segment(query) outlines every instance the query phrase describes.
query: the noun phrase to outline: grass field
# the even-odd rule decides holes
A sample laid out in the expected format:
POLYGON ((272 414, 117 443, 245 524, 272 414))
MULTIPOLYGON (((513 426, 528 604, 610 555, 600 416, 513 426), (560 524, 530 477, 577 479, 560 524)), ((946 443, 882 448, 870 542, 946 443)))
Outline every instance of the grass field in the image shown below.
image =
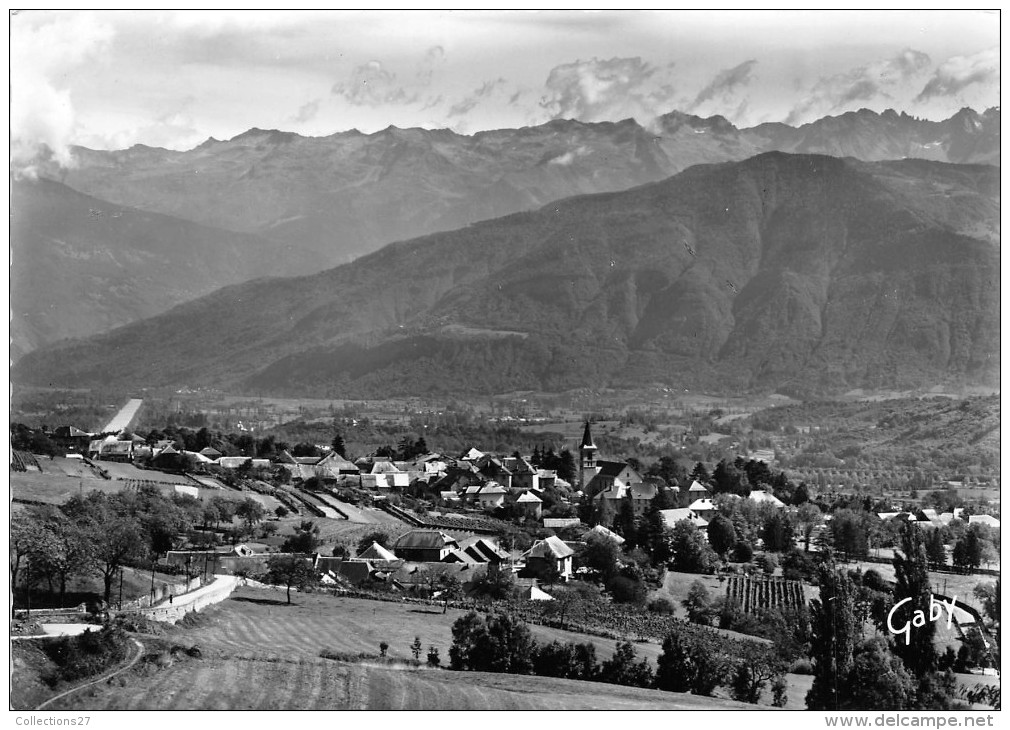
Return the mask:
POLYGON ((578 681, 536 677, 419 669, 399 669, 345 664, 317 658, 274 662, 236 659, 185 660, 145 677, 132 677, 119 686, 90 689, 49 706, 53 710, 349 710, 616 710, 739 709, 743 706, 729 700, 578 681))
MULTIPOLYGON (((156 641, 200 646, 204 659, 181 658, 159 671, 149 664, 109 686, 101 685, 65 699, 51 709, 134 710, 233 709, 237 710, 370 709, 376 710, 693 709, 730 709, 743 707, 725 698, 708 698, 602 684, 546 678, 348 664, 319 658, 321 649, 377 654, 379 641, 388 641, 390 658, 411 658, 409 644, 419 635, 424 646, 435 645, 447 663, 451 623, 464 612, 452 609, 444 615, 437 608, 309 594, 296 595, 294 606, 284 605, 283 592, 242 588, 230 599, 202 613, 195 628, 174 627, 156 641)), ((613 642, 577 634, 531 626, 538 641, 593 641, 601 660, 612 654, 613 642)), ((654 662, 660 648, 653 643, 635 647, 654 662)))

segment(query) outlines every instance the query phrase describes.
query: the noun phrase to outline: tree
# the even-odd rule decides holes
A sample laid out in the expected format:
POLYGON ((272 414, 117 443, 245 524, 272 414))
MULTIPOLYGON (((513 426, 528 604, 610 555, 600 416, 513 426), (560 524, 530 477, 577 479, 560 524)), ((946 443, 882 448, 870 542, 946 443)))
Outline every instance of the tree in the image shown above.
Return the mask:
POLYGON ((690 586, 686 598, 681 602, 687 611, 689 621, 696 624, 709 625, 713 615, 711 597, 707 588, 701 581, 696 580, 690 586))
POLYGON ((807 708, 814 710, 838 710, 846 698, 845 683, 852 665, 855 642, 859 630, 855 620, 855 586, 845 572, 837 568, 831 555, 818 569, 819 598, 810 601, 811 629, 811 654, 814 664, 814 681, 806 697, 807 708))
POLYGON ((608 591, 611 595, 615 603, 630 604, 639 605, 644 604, 647 592, 644 584, 641 580, 618 574, 613 577, 606 585, 608 591))
POLYGON ((558 588, 551 593, 554 599, 545 606, 547 614, 558 618, 561 630, 565 628, 565 618, 574 616, 582 617, 596 610, 602 601, 600 590, 598 586, 580 581, 571 581, 564 586, 558 588))
POLYGON ((411 651, 414 656, 415 660, 419 660, 420 655, 422 651, 423 647, 422 643, 419 636, 415 636, 414 641, 411 646, 411 651))
POLYGON ((427 665, 431 667, 437 667, 440 665, 441 661, 438 648, 433 645, 430 645, 428 650, 427 657, 427 665))
POLYGON ((346 447, 341 433, 337 432, 334 436, 331 443, 332 450, 338 455, 343 458, 346 458, 346 447))
POLYGON ((938 528, 929 531, 925 544, 927 557, 930 566, 934 569, 944 566, 946 563, 946 548, 944 544, 941 532, 938 528))
POLYGON ((291 605, 291 589, 295 588, 301 590, 315 583, 317 579, 316 573, 309 561, 297 555, 275 555, 267 561, 267 581, 273 584, 286 586, 287 592, 287 603, 291 605))
POLYGON ((258 502, 250 498, 246 498, 235 508, 235 515, 242 519, 250 532, 264 517, 266 513, 265 508, 258 502))
POLYGON ((629 686, 650 687, 654 680, 653 673, 646 660, 635 662, 637 656, 633 645, 629 642, 618 642, 612 657, 602 663, 599 674, 599 681, 615 684, 629 686))
POLYGON ((787 515, 782 510, 777 510, 765 520, 761 534, 766 550, 774 552, 785 552, 793 547, 793 527, 787 515))
POLYGON ((804 550, 809 552, 811 539, 815 529, 823 523, 824 519, 822 511, 815 504, 808 502, 803 502, 796 511, 796 518, 799 524, 804 541, 804 550))
POLYGON ((360 554, 369 548, 373 542, 379 544, 380 546, 388 548, 391 541, 390 535, 383 531, 372 531, 362 537, 358 542, 356 548, 356 554, 360 554))
POLYGON ((147 551, 147 542, 139 521, 129 509, 129 504, 122 494, 111 496, 95 491, 83 497, 74 495, 62 509, 81 531, 86 541, 90 544, 92 565, 103 578, 103 598, 106 603, 111 602, 112 582, 123 566, 129 562, 142 559, 147 551))
MULTIPOLYGON (((901 553, 896 553, 893 560, 896 582, 894 590, 895 609, 892 624, 896 626, 910 625, 915 611, 920 610, 929 617, 932 595, 925 547, 921 530, 912 522, 905 524, 901 534, 901 553), (911 599, 899 606, 902 600, 911 599)), ((927 620, 924 625, 910 632, 910 639, 907 643, 902 637, 898 637, 895 644, 895 652, 902 660, 912 676, 919 680, 936 669, 937 659, 934 643, 935 623, 927 620)))
POLYGON ((448 602, 455 600, 463 595, 463 587, 458 577, 447 574, 442 574, 439 579, 439 584, 443 601, 443 615, 447 612, 448 602))
POLYGON ((783 676, 786 668, 771 649, 750 641, 737 642, 737 663, 733 674, 731 693, 735 700, 752 704, 758 704, 764 687, 771 681, 783 676))
POLYGON ((667 564, 672 556, 671 541, 671 533, 660 510, 665 508, 661 499, 662 494, 672 493, 670 489, 660 493, 652 501, 649 508, 639 521, 638 532, 638 543, 649 555, 653 566, 659 566, 667 564))
POLYGON ((480 596, 490 599, 505 599, 511 596, 515 583, 511 572, 505 569, 494 569, 490 567, 483 575, 474 582, 473 589, 474 595, 480 596))
POLYGON ((916 692, 916 685, 913 677, 909 675, 901 661, 890 652, 886 642, 878 637, 861 642, 854 650, 852 665, 845 682, 845 694, 840 703, 840 709, 857 710, 872 710, 876 711, 909 709, 913 704, 916 692))
POLYGON ((577 475, 575 459, 571 451, 568 448, 561 450, 556 467, 557 476, 562 479, 569 482, 573 482, 577 475))
POLYGON ((598 572, 606 583, 617 573, 620 550, 618 546, 614 541, 607 537, 593 533, 586 540, 586 546, 579 556, 579 563, 598 572))
POLYGON ((281 520, 289 514, 289 509, 282 504, 277 507, 274 511, 275 515, 281 520))
POLYGON ((318 525, 312 521, 304 520, 300 524, 296 529, 294 535, 288 537, 281 546, 281 552, 298 553, 302 553, 307 554, 316 552, 320 542, 319 538, 320 530, 318 525))
POLYGON ((634 548, 638 544, 636 530, 636 518, 633 503, 629 492, 625 497, 620 500, 617 514, 614 520, 614 530, 626 540, 626 545, 628 549, 634 548))
POLYGON ((973 573, 978 568, 982 561, 982 545, 976 530, 969 529, 962 538, 956 542, 953 551, 953 562, 956 567, 969 573, 973 573))
POLYGON ((714 572, 717 557, 696 526, 687 520, 681 520, 674 525, 672 539, 673 561, 676 570, 684 572, 701 573, 709 573, 714 572))
POLYGON ((695 629, 691 631, 676 630, 668 634, 662 645, 663 652, 657 660, 656 687, 665 691, 685 692, 690 691, 695 694, 710 696, 722 682, 726 672, 727 661, 716 634, 709 630, 695 629))
POLYGON ((525 674, 531 672, 533 652, 535 645, 528 627, 518 618, 505 614, 493 614, 485 618, 474 612, 470 612, 455 621, 452 628, 453 643, 450 649, 450 660, 453 669, 466 669, 478 671, 525 674))
POLYGON ((736 531, 732 521, 728 518, 721 514, 717 514, 711 521, 707 528, 708 542, 719 556, 725 556, 732 547, 736 543, 737 537, 736 531))
POLYGON ((869 540, 868 515, 864 512, 858 512, 848 509, 838 509, 833 514, 833 518, 830 524, 830 531, 833 548, 843 555, 845 559, 865 556, 868 552, 869 540))

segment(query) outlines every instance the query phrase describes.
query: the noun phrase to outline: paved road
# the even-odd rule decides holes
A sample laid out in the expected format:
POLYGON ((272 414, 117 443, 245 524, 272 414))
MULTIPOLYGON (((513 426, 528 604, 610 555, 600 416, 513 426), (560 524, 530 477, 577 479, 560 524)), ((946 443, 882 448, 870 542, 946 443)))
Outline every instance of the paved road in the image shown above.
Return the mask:
POLYGON ((142 399, 131 399, 112 419, 100 432, 118 432, 128 428, 136 414, 142 404, 142 399))

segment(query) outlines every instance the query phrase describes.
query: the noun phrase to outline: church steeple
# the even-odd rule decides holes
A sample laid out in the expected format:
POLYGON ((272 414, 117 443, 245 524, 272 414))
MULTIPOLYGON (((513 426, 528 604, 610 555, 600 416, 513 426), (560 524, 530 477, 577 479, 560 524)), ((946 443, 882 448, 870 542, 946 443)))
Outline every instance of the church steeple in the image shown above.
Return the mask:
POLYGON ((580 488, 584 490, 586 486, 599 471, 596 458, 597 447, 593 441, 589 421, 586 420, 584 434, 579 448, 580 456, 580 467, 579 471, 580 483, 580 488))

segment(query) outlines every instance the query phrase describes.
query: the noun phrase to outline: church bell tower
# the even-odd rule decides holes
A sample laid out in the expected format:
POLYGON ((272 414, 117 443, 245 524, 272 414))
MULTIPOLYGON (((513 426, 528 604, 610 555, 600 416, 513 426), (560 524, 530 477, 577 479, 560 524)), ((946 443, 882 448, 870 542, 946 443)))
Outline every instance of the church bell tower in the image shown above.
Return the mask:
POLYGON ((597 447, 593 442, 589 421, 586 420, 584 434, 579 448, 580 458, 579 479, 580 481, 579 488, 584 490, 588 484, 599 471, 597 464, 597 447))

